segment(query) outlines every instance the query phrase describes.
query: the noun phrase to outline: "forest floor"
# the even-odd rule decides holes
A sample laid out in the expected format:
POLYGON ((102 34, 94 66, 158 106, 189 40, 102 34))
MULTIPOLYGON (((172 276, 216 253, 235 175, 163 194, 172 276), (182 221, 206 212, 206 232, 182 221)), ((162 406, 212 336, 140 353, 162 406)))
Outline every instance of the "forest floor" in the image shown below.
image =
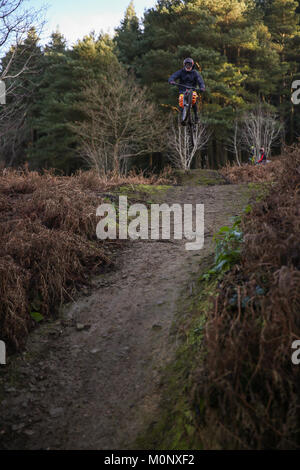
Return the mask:
POLYGON ((152 422, 156 422, 160 414, 160 399, 164 389, 162 379, 165 367, 173 359, 179 340, 176 334, 171 334, 182 300, 193 296, 193 283, 213 251, 212 235, 222 226, 230 223, 230 217, 240 214, 249 196, 248 185, 223 184, 217 172, 202 173, 200 181, 195 171, 191 180, 184 179, 180 185, 149 192, 145 197, 153 202, 190 204, 205 203, 205 247, 198 251, 186 251, 185 240, 157 241, 127 241, 123 250, 115 254, 115 267, 93 280, 93 287, 85 290, 72 302, 64 306, 58 320, 42 324, 29 336, 25 352, 12 357, 0 381, 0 449, 136 449, 136 440, 152 422))

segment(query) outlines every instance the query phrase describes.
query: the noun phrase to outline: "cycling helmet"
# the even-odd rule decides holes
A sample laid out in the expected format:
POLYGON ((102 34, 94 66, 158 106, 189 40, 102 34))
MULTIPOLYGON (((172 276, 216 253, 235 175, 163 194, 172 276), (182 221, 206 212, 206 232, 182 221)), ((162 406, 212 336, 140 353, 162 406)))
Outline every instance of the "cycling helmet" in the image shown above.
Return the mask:
POLYGON ((192 66, 194 65, 194 62, 192 58, 187 58, 185 59, 184 59, 183 64, 185 67, 188 63, 189 64, 192 66))

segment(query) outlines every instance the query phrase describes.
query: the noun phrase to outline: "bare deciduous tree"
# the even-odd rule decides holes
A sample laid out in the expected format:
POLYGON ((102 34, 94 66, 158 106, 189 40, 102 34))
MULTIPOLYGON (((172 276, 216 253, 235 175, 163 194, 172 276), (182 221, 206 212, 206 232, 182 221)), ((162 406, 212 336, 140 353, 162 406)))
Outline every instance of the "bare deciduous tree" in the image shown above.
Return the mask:
POLYGON ((164 150, 165 144, 165 137, 167 125, 162 119, 156 106, 147 99, 146 91, 135 84, 133 78, 120 72, 113 75, 104 83, 90 82, 83 91, 84 101, 80 107, 86 117, 82 122, 78 122, 70 127, 79 135, 81 143, 80 155, 93 167, 102 172, 113 170, 119 172, 125 161, 133 157, 137 157, 164 150))
POLYGON ((279 140, 283 127, 283 126, 279 121, 275 113, 263 109, 260 104, 255 110, 243 116, 242 121, 241 137, 244 148, 248 150, 254 147, 256 156, 257 158, 259 155, 259 149, 263 146, 267 157, 270 153, 271 147, 279 140))
POLYGON ((227 149, 235 155, 236 162, 240 167, 241 163, 241 154, 242 150, 249 154, 249 152, 251 159, 254 155, 256 160, 260 154, 259 150, 263 146, 267 157, 270 153, 271 147, 279 141, 283 131, 283 127, 275 113, 265 109, 264 110, 261 104, 252 111, 246 112, 240 117, 236 118, 234 124, 233 133, 230 139, 227 149))
POLYGON ((241 167, 241 156, 242 136, 240 126, 240 122, 237 118, 234 123, 233 135, 232 136, 229 141, 227 148, 230 152, 234 153, 236 160, 237 165, 241 167))
MULTIPOLYGON (((13 79, 18 77, 29 68, 31 57, 29 55, 19 68, 15 69, 11 72, 14 63, 18 54, 20 45, 22 45, 22 53, 25 54, 24 46, 24 42, 29 30, 33 27, 37 28, 39 34, 40 34, 44 25, 41 15, 44 8, 37 10, 33 9, 32 7, 26 8, 26 0, 0 0, 0 57, 1 61, 9 49, 11 53, 9 59, 5 65, 1 64, 0 73, 0 80, 13 79)), ((7 92, 8 94, 13 87, 12 82, 7 92)))
POLYGON ((6 93, 4 103, 0 108, 0 159, 3 165, 12 165, 15 161, 25 133, 25 124, 28 108, 32 91, 30 87, 31 78, 33 73, 38 73, 34 59, 37 54, 37 48, 32 48, 32 42, 28 41, 29 35, 36 33, 38 38, 44 26, 44 21, 42 15, 44 8, 37 10, 30 6, 26 8, 27 0, 0 0, 0 79, 4 86, 6 93), (26 80, 22 80, 25 75, 26 80), (26 81, 27 85, 23 85, 26 81))
POLYGON ((181 125, 178 119, 172 121, 171 129, 168 135, 168 154, 171 161, 176 167, 185 170, 189 170, 193 159, 197 151, 198 151, 205 147, 210 137, 210 134, 207 129, 206 125, 200 122, 195 127, 194 137, 192 140, 190 133, 190 129, 186 126, 181 125))

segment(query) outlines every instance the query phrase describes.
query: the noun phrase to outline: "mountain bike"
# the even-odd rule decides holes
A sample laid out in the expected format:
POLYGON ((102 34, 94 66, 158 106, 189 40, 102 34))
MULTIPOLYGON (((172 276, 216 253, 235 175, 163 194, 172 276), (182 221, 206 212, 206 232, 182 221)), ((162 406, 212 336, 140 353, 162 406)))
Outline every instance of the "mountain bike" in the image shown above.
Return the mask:
POLYGON ((194 91, 201 91, 200 89, 176 83, 172 83, 172 85, 178 86, 186 88, 186 90, 183 96, 183 107, 180 118, 182 120, 180 121, 182 125, 187 125, 188 127, 192 146, 196 144, 197 127, 195 119, 194 113, 191 112, 192 108, 193 94, 194 91))

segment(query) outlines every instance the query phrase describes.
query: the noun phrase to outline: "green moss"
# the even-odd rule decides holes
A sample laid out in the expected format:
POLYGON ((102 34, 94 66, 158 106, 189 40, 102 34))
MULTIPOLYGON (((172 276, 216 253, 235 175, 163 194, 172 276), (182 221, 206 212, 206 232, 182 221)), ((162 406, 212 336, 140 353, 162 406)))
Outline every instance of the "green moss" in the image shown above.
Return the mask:
POLYGON ((172 186, 166 185, 156 185, 138 184, 133 185, 125 185, 118 188, 115 192, 116 194, 121 195, 127 196, 131 203, 140 202, 150 204, 160 201, 162 197, 172 186))
POLYGON ((164 192, 171 188, 173 186, 167 185, 147 185, 139 184, 141 185, 137 185, 136 188, 139 192, 140 191, 146 192, 151 194, 155 194, 159 192, 164 192))
POLYGON ((194 170, 185 171, 181 170, 175 170, 175 175, 177 178, 178 184, 183 185, 197 186, 198 185, 204 186, 225 184, 227 183, 224 178, 219 172, 215 170, 210 170, 196 169, 194 170))
POLYGON ((117 192, 123 194, 141 193, 145 193, 149 195, 165 192, 173 186, 165 185, 151 185, 141 184, 137 184, 135 185, 128 185, 122 186, 118 188, 117 192))

